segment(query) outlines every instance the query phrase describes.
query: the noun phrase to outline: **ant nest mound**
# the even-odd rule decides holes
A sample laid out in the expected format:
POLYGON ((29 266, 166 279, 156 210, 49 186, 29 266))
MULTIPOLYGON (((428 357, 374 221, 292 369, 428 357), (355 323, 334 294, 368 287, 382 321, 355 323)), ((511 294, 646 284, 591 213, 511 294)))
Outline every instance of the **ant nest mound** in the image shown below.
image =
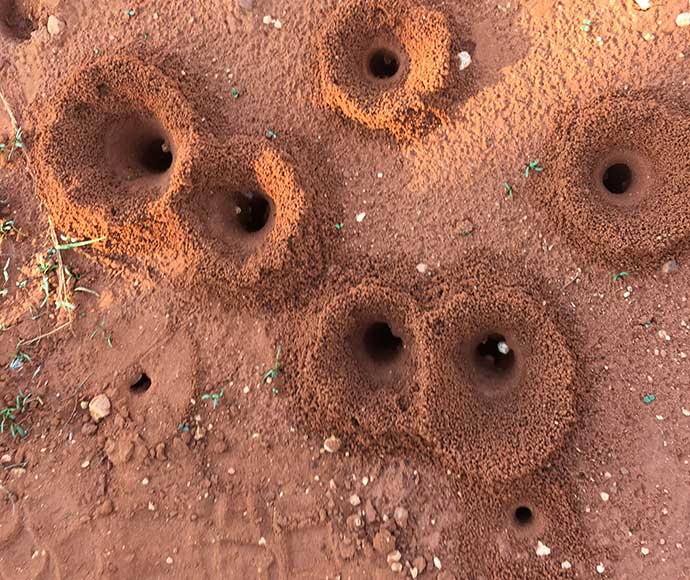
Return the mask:
POLYGON ((420 411, 423 436, 439 451, 442 460, 469 476, 491 481, 511 479, 536 469, 559 447, 575 418, 575 403, 572 385, 575 375, 575 362, 567 341, 543 309, 521 290, 484 287, 480 290, 461 292, 424 318, 420 331, 421 339, 427 347, 422 349, 420 411))
POLYGON ((271 302, 277 299, 276 293, 286 294, 298 285, 308 284, 320 271, 324 261, 321 250, 326 234, 323 230, 330 224, 323 208, 316 206, 310 180, 298 175, 294 161, 267 140, 247 137, 235 137, 231 145, 211 145, 203 148, 204 165, 195 170, 190 185, 176 192, 171 204, 186 229, 191 232, 190 238, 199 260, 198 267, 204 279, 217 281, 227 289, 265 289, 265 300, 271 302))
POLYGON ((167 204, 172 193, 180 189, 189 177, 193 152, 197 149, 198 139, 193 122, 194 114, 183 94, 158 68, 131 56, 119 55, 100 59, 73 75, 41 112, 35 151, 39 193, 46 204, 57 227, 73 236, 88 238, 104 237, 111 253, 126 256, 169 249, 181 243, 167 204))
POLYGON ((352 0, 344 3, 338 7, 326 25, 320 40, 318 56, 323 97, 327 106, 372 129, 385 129, 400 137, 411 137, 418 134, 436 120, 426 100, 444 90, 448 86, 451 55, 451 36, 446 16, 435 9, 398 0, 352 0))
POLYGON ((570 113, 558 133, 559 137, 549 153, 542 159, 546 172, 535 181, 537 199, 545 205, 549 215, 555 215, 574 246, 591 255, 615 262, 623 258, 629 263, 631 259, 640 263, 656 261, 667 254, 687 247, 690 224, 687 195, 690 190, 690 158, 687 154, 687 144, 690 138, 690 125, 687 111, 649 94, 635 94, 602 98, 570 113))
POLYGON ((408 430, 407 411, 416 392, 417 352, 415 332, 412 325, 417 310, 411 298, 395 290, 372 284, 361 284, 332 298, 321 311, 315 324, 314 335, 307 353, 302 377, 300 398, 310 420, 318 428, 348 435, 366 446, 385 444, 387 440, 398 445, 408 430))

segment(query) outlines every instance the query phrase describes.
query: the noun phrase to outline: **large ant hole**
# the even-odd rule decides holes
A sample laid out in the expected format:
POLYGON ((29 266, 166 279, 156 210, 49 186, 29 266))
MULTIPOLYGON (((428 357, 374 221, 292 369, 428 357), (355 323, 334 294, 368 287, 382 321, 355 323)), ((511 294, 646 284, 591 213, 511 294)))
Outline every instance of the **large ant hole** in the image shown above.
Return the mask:
POLYGON ((130 391, 136 394, 141 394, 147 391, 151 387, 152 382, 146 373, 142 373, 137 381, 130 386, 130 391))
POLYGON ((603 185, 610 193, 618 195, 626 192, 630 187, 632 180, 632 172, 629 166, 623 163, 615 163, 606 168, 603 175, 602 180, 603 185))
POLYGON ((399 69, 400 63, 397 54, 390 50, 384 48, 380 48, 371 54, 368 62, 369 72, 375 77, 382 80, 389 79, 395 76, 399 69))
POLYGON ((514 519, 517 525, 522 526, 526 526, 532 522, 533 518, 533 514, 532 510, 528 507, 524 506, 520 506, 515 509, 514 515, 514 519))
POLYGON ((243 192, 237 194, 235 198, 235 206, 237 214, 237 220, 243 230, 248 233, 254 233, 258 232, 264 228, 268 222, 271 214, 271 205, 268 197, 261 193, 253 192, 243 192))
POLYGON ((403 347, 403 342, 401 338, 394 335, 389 325, 384 322, 374 322, 366 330, 363 337, 364 350, 371 360, 378 363, 385 363, 394 360, 400 353, 403 347))
POLYGON ((508 373, 512 368, 515 362, 515 356, 514 352, 509 346, 504 336, 500 334, 489 334, 484 340, 477 345, 475 352, 477 365, 490 372, 500 374, 508 373))
POLYGON ((152 173, 164 173, 171 167, 173 160, 173 155, 167 142, 161 138, 155 138, 145 143, 141 150, 139 157, 139 161, 143 168, 152 173))
POLYGON ((0 27, 4 28, 10 36, 19 41, 30 40, 31 34, 37 27, 36 23, 30 18, 20 6, 18 6, 16 0, 7 0, 0 9, 0 27))

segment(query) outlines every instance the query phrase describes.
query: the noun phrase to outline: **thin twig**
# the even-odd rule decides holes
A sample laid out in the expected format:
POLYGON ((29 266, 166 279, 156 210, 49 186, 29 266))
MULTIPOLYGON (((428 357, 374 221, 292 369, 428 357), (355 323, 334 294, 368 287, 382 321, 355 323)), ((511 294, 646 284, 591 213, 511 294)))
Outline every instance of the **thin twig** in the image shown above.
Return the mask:
POLYGON ((74 407, 72 413, 67 421, 66 421, 65 425, 67 425, 71 422, 75 415, 77 410, 78 404, 79 394, 82 388, 88 379, 92 376, 93 372, 87 376, 77 388, 77 392, 75 394, 75 402, 74 407))
POLYGON ((72 322, 72 320, 68 320, 68 321, 48 332, 26 341, 22 341, 22 344, 31 344, 41 340, 56 333, 70 325, 72 322))
POLYGON ((578 268, 577 272, 562 288, 562 290, 564 290, 579 279, 581 274, 581 270, 582 269, 578 268))

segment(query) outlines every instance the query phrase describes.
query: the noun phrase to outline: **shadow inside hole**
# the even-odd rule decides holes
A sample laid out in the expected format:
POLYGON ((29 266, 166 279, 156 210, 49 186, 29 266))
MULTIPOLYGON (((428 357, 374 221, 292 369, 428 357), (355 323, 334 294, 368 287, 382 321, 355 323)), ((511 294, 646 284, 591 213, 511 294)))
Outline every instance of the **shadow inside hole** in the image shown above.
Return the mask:
POLYGON ((159 174, 164 173, 171 167, 173 160, 173 155, 169 146, 163 138, 154 138, 143 143, 138 158, 140 164, 142 168, 151 173, 159 174))
POLYGON ((141 373, 141 374, 137 381, 130 386, 130 391, 135 394, 142 394, 146 392, 151 386, 152 382, 146 373, 141 373))
POLYGON ((393 51, 386 48, 378 48, 369 55, 368 62, 368 72, 375 78, 381 80, 389 80, 396 76, 400 68, 400 60, 398 55, 393 51))
POLYGON ((496 333, 491 333, 485 339, 478 343, 475 349, 475 361, 478 367, 486 373, 497 375, 508 375, 515 365, 515 354, 503 335, 496 333))
POLYGON ((264 229, 268 223, 271 216, 271 203, 268 197, 262 193, 256 192, 242 192, 235 195, 235 209, 238 223, 243 231, 250 234, 256 233, 264 229))
POLYGON ((389 363, 397 359, 401 353, 403 348, 403 340, 394 334, 389 324, 385 322, 374 322, 367 327, 363 336, 363 341, 364 351, 370 360, 378 364, 382 364, 389 363))
POLYGON ((37 29, 37 25, 21 7, 16 0, 4 0, 0 5, 0 26, 7 35, 19 41, 23 41, 30 40, 32 32, 37 29))
POLYGON ((513 515, 515 524, 521 527, 527 526, 533 522, 534 516, 532 511, 529 507, 525 506, 519 506, 515 509, 514 516, 513 515))
POLYGON ((624 163, 614 163, 606 168, 603 174, 602 182, 607 191, 614 195, 618 195, 626 193, 632 184, 633 176, 630 166, 624 163))

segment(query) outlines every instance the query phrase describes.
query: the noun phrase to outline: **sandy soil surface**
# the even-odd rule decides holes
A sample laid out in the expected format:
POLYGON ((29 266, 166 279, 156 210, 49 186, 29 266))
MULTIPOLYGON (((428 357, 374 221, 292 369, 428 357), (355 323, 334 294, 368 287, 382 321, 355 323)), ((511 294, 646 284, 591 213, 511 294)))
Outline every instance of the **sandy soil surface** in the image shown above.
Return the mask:
POLYGON ((688 249, 690 245, 690 5, 687 0, 457 1, 426 0, 89 2, 85 0, 3 0, 0 4, 0 268, 0 579, 180 578, 287 580, 417 578, 489 580, 560 578, 690 579, 690 329, 688 249))

